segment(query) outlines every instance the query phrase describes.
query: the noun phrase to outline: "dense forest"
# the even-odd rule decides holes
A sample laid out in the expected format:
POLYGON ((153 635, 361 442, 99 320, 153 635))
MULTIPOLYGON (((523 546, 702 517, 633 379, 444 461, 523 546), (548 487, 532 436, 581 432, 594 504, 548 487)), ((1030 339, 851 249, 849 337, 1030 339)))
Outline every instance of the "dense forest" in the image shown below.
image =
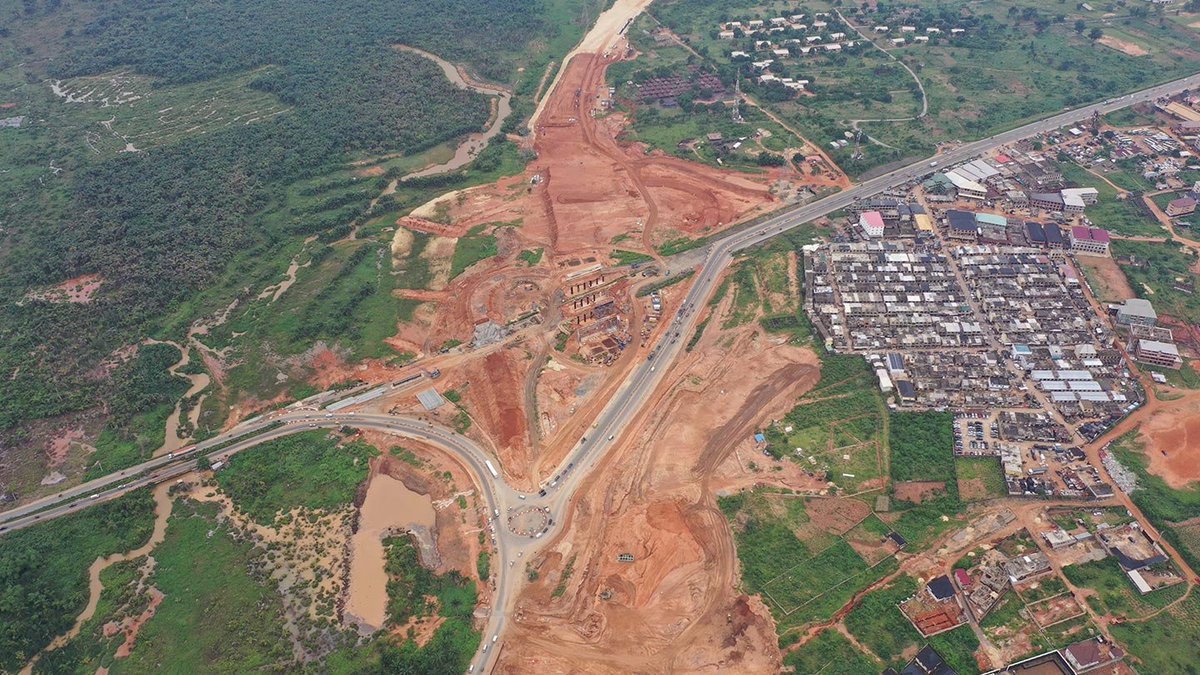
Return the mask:
MULTIPOLYGON (((146 151, 99 158, 66 146, 59 130, 33 122, 20 132, 35 151, 19 161, 42 172, 15 171, 0 189, 5 215, 0 226, 0 368, 7 385, 0 389, 0 431, 23 421, 91 407, 110 394, 107 382, 97 389, 98 365, 118 348, 155 334, 176 337, 201 308, 189 306, 196 293, 254 260, 270 259, 299 234, 345 234, 345 224, 332 217, 309 217, 297 228, 268 217, 284 206, 289 184, 324 174, 353 156, 393 152, 412 153, 479 129, 489 116, 486 97, 453 87, 429 60, 390 48, 395 42, 418 46, 466 63, 484 77, 511 82, 526 44, 561 30, 544 19, 540 0, 435 0, 421 3, 327 2, 312 0, 230 1, 142 0, 114 3, 25 0, 20 7, 1 8, 0 79, 12 82, 129 71, 156 77, 155 87, 200 81, 234 72, 257 72, 250 86, 291 106, 287 113, 146 151), (98 274, 105 282, 91 303, 52 302, 25 296, 29 289, 54 284, 84 274, 98 274), (46 175, 43 167, 57 164, 67 170, 46 175)), ((18 101, 25 109, 58 105, 45 87, 42 100, 18 101)))

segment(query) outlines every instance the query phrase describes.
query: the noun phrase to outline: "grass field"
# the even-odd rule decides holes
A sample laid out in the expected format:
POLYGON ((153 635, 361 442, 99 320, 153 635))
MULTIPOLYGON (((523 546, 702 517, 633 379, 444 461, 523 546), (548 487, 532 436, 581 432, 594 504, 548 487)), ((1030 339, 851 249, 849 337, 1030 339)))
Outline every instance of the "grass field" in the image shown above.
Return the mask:
POLYGON ((958 457, 953 460, 960 494, 964 500, 975 500, 1006 496, 1007 490, 1002 470, 997 458, 988 458, 958 457), (964 483, 970 483, 968 488, 974 491, 969 496, 963 493, 964 483))
POLYGON ((918 591, 918 584, 912 577, 904 576, 885 587, 867 594, 859 605, 846 616, 845 623, 847 630, 863 645, 887 664, 899 670, 906 661, 902 656, 927 643, 933 646, 958 673, 979 673, 973 655, 980 645, 967 625, 925 640, 917 631, 899 609, 898 604, 918 591))
POLYGON ((1176 242, 1154 243, 1120 240, 1112 241, 1113 257, 1134 255, 1140 261, 1144 261, 1144 265, 1120 265, 1134 291, 1140 296, 1151 300, 1159 314, 1166 314, 1191 323, 1200 323, 1200 296, 1173 289, 1177 279, 1195 282, 1198 277, 1191 270, 1196 261, 1190 250, 1176 242))
POLYGON ((944 483, 948 494, 957 495, 956 467, 953 455, 953 417, 951 413, 929 412, 890 412, 889 435, 888 441, 890 450, 890 471, 893 481, 939 481, 944 483))
POLYGON ((484 232, 488 225, 481 225, 473 228, 456 243, 451 265, 450 278, 455 278, 464 272, 468 268, 476 263, 497 255, 497 240, 496 235, 484 232))
MULTIPOLYGON (((1099 193, 1097 202, 1085 208, 1085 214, 1094 226, 1122 235, 1135 236, 1167 237, 1168 233, 1145 207, 1140 200, 1135 198, 1119 199, 1117 192, 1112 186, 1073 162, 1060 163, 1065 181, 1079 186, 1096 188, 1099 193)), ((1115 182, 1123 176, 1119 174, 1108 178, 1115 182)), ((1129 174, 1125 180, 1132 182, 1135 174, 1129 174)))
POLYGON ((864 673, 874 673, 877 669, 873 661, 857 650, 849 640, 836 631, 827 630, 800 648, 786 655, 784 659, 784 665, 789 666, 797 673, 819 673, 823 675, 860 675, 864 673))
MULTIPOLYGON (((811 521, 803 500, 784 497, 772 498, 771 493, 761 491, 720 498, 719 505, 733 526, 744 586, 747 592, 763 594, 783 632, 829 617, 846 603, 859 590, 896 569, 895 558, 890 556, 867 563, 848 542, 851 538, 864 536, 864 532, 852 530, 842 537, 827 531, 811 521)), ((882 523, 875 523, 865 529, 886 530, 882 523)))
POLYGON ((1077 587, 1093 589, 1099 593, 1098 597, 1089 597, 1088 602, 1097 611, 1131 619, 1145 616, 1169 604, 1180 597, 1186 589, 1186 584, 1178 584, 1143 595, 1139 594, 1113 557, 1098 561, 1064 567, 1063 571, 1068 580, 1077 587))
POLYGON ((1194 646, 1200 643, 1200 600, 1194 592, 1186 599, 1155 617, 1152 621, 1114 625, 1110 629, 1114 637, 1130 649, 1132 661, 1137 665, 1139 672, 1154 673, 1186 673, 1194 670, 1196 663, 1194 646))
POLYGON ((122 666, 132 672, 196 672, 202 670, 221 672, 247 672, 257 670, 287 668, 294 659, 282 618, 283 606, 271 580, 259 577, 253 570, 258 550, 234 538, 227 525, 217 521, 215 507, 183 501, 176 503, 164 542, 153 551, 157 564, 150 581, 166 596, 153 618, 142 627, 135 650, 122 666))
POLYGON ((378 453, 374 447, 362 442, 340 443, 340 438, 328 432, 319 430, 304 432, 265 443, 235 455, 226 466, 216 473, 217 484, 229 495, 237 507, 258 522, 269 525, 281 514, 295 508, 333 510, 349 505, 359 484, 367 477, 368 459, 378 453))

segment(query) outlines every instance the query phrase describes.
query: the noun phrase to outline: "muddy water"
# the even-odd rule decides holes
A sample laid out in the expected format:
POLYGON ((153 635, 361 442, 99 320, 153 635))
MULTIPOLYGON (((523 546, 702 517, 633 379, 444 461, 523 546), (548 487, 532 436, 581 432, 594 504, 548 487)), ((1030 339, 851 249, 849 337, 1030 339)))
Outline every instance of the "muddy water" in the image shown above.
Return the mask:
POLYGON ((298 261, 298 257, 293 257, 285 274, 285 278, 277 284, 272 286, 268 286, 256 297, 260 300, 269 298, 268 304, 272 304, 295 283, 298 270, 301 266, 298 261))
MULTIPOLYGON (((474 160, 491 139, 499 134, 503 123, 512 113, 510 92, 499 87, 486 85, 469 79, 453 64, 430 52, 398 44, 397 49, 422 56, 434 62, 440 67, 447 78, 458 87, 491 96, 497 96, 492 123, 485 131, 469 135, 458 147, 453 158, 443 164, 433 165, 407 175, 403 178, 423 177, 455 170, 464 166, 474 160)), ((388 187, 394 191, 394 184, 388 187)))
MULTIPOLYGON (((196 394, 209 386, 211 379, 207 373, 191 374, 184 374, 177 372, 190 363, 190 349, 173 342, 164 342, 148 339, 147 344, 169 344, 179 349, 182 355, 181 359, 167 370, 173 375, 179 375, 188 379, 191 384, 184 396, 177 402, 173 411, 166 421, 164 443, 152 455, 156 457, 175 451, 183 447, 190 438, 181 439, 178 435, 179 419, 183 400, 196 394)), ((200 398, 189 412, 189 420, 191 427, 195 428, 204 398, 200 398)), ((188 345, 191 346, 192 336, 189 335, 188 345)))
POLYGON ((387 532, 414 527, 432 528, 435 522, 435 515, 431 499, 408 489, 402 482, 385 474, 376 474, 371 480, 361 512, 358 530, 351 539, 350 575, 345 613, 347 623, 356 624, 361 634, 368 634, 380 628, 386 621, 387 594, 386 590, 385 553, 382 540, 387 532))
MULTIPOLYGON (((118 563, 139 558, 148 554, 164 540, 173 502, 168 493, 172 483, 166 482, 158 485, 153 492, 155 503, 155 520, 151 536, 145 544, 135 549, 122 553, 117 553, 104 558, 97 558, 88 569, 89 589, 88 601, 82 612, 78 615, 72 628, 52 641, 45 651, 55 650, 63 646, 78 635, 83 625, 92 618, 95 613, 103 588, 100 578, 102 572, 109 567, 118 563)), ((41 654, 37 654, 21 672, 24 675, 31 672, 41 654)))

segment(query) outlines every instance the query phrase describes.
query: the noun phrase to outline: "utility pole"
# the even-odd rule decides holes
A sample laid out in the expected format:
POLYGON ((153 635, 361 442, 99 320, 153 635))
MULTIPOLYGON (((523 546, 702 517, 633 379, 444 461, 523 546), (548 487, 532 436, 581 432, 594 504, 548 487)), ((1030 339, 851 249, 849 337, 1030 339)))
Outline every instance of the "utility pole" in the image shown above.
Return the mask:
POLYGON ((741 72, 740 67, 738 68, 735 84, 735 97, 734 106, 732 114, 732 120, 736 123, 741 123, 744 121, 740 113, 740 104, 741 100, 740 81, 741 72))

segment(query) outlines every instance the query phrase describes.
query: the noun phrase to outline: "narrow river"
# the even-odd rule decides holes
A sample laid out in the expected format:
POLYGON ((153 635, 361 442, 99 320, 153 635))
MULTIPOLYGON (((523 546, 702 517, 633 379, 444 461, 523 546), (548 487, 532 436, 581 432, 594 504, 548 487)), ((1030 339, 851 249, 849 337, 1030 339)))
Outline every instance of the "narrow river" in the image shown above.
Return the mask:
POLYGON ((473 161, 492 138, 498 135, 504 122, 512 114, 511 93, 505 89, 492 85, 488 85, 474 81, 453 64, 432 53, 416 48, 397 44, 397 49, 422 56, 434 62, 440 67, 447 78, 458 87, 490 96, 497 97, 493 112, 492 122, 485 131, 471 134, 459 145, 453 158, 444 163, 431 166, 406 175, 404 179, 434 175, 458 169, 473 161))

